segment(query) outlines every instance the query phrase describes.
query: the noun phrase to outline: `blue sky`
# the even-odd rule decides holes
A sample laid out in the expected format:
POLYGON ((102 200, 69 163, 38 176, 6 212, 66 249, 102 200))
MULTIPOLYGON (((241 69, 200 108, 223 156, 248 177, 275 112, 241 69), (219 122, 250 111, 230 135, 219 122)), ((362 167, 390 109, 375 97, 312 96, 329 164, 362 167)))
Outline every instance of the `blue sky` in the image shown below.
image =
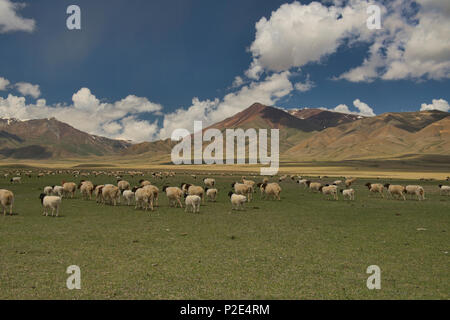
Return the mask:
POLYGON ((26 7, 10 7, 18 1, 0 0, 0 90, 2 77, 7 83, 0 92, 0 115, 29 118, 54 112, 56 117, 88 132, 139 141, 166 137, 181 120, 189 118, 184 110, 192 107, 192 112, 209 123, 243 109, 262 92, 260 101, 284 108, 323 107, 331 109, 343 104, 353 112, 360 112, 353 103, 357 98, 377 114, 392 111, 418 111, 423 103, 432 108, 435 103, 445 110, 450 90, 450 45, 441 46, 443 33, 427 22, 442 19, 442 28, 449 26, 447 1, 435 0, 433 5, 423 6, 415 24, 417 31, 410 31, 403 22, 405 34, 394 34, 393 22, 401 19, 405 8, 411 1, 396 0, 398 7, 381 2, 383 30, 368 30, 366 26, 366 0, 329 1, 313 6, 307 1, 296 2, 251 0, 203 1, 176 0, 164 1, 82 1, 64 1, 58 0, 22 1, 26 7), (86 119, 62 109, 69 108, 86 111, 90 106, 97 112, 122 108, 125 112, 101 122, 101 114, 92 126, 85 125, 86 119), (66 7, 76 3, 81 9, 81 30, 67 30, 66 25, 66 7), (370 50, 378 43, 384 45, 385 52, 405 49, 404 58, 371 55, 370 50), (330 7, 337 12, 344 8, 353 9, 352 13, 343 17, 345 27, 326 10, 330 7), (435 49, 420 55, 420 37, 425 31, 430 36, 421 44, 435 49), (285 26, 290 21, 305 21, 305 25, 297 30, 285 26), (331 20, 326 26, 312 18, 321 16, 331 20), (252 61, 262 72, 252 76, 252 61), (20 112, 12 113, 14 103, 21 104, 20 112), (353 70, 363 65, 365 59, 369 61, 364 69, 353 70), (237 76, 242 83, 232 86, 237 76), (31 25, 19 19, 33 19, 31 25), (256 25, 264 16, 266 20, 260 26, 256 25), (281 34, 280 45, 273 44, 281 34), (131 95, 134 99, 122 100, 131 95), (131 130, 127 125, 138 127, 131 130))

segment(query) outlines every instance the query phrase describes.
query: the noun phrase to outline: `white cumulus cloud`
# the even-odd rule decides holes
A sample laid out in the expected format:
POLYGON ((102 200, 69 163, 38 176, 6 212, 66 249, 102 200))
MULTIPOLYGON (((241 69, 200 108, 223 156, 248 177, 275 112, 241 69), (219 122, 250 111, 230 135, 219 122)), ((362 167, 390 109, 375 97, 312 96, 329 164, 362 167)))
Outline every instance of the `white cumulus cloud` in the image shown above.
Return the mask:
POLYGON ((158 131, 157 123, 139 119, 139 116, 148 113, 159 113, 163 106, 152 102, 142 97, 138 97, 134 95, 130 95, 123 99, 112 103, 103 103, 87 88, 82 88, 72 96, 72 105, 59 104, 48 106, 45 99, 38 99, 35 104, 27 104, 25 97, 20 97, 10 94, 5 98, 0 97, 0 114, 6 118, 15 118, 23 120, 46 118, 54 117, 59 120, 69 124, 78 129, 89 133, 112 138, 131 140, 137 142, 154 140, 158 131))
POLYGON ((215 123, 233 115, 245 109, 255 102, 259 102, 268 105, 272 105, 281 98, 290 94, 293 90, 293 86, 289 79, 290 73, 286 71, 281 73, 275 73, 262 81, 256 81, 244 86, 237 91, 226 95, 222 100, 218 99, 201 101, 197 98, 192 99, 192 105, 187 109, 179 109, 172 113, 166 114, 163 121, 163 126, 160 132, 160 138, 170 138, 171 134, 175 129, 182 128, 192 131, 194 121, 203 121, 203 125, 207 126, 215 123))
POLYGON ((376 116, 376 115, 371 107, 358 99, 353 100, 353 105, 357 110, 352 111, 348 106, 344 104, 340 104, 334 108, 330 109, 323 107, 319 108, 319 109, 348 114, 361 115, 359 116, 369 117, 376 116))
POLYGON ((352 0, 344 1, 328 1, 329 5, 313 2, 304 5, 297 1, 280 6, 269 18, 263 17, 256 24, 255 38, 250 47, 253 60, 245 74, 248 78, 257 79, 266 71, 280 72, 297 68, 313 63, 322 63, 330 55, 334 53, 341 47, 351 48, 354 43, 358 42, 370 45, 366 57, 361 64, 332 79, 343 79, 354 82, 370 82, 376 79, 390 80, 407 79, 441 79, 450 77, 450 43, 448 35, 450 28, 450 2, 446 0, 397 0, 378 2, 367 0, 352 0), (371 30, 367 28, 366 22, 369 16, 366 10, 370 4, 377 4, 381 10, 382 30, 371 30))
POLYGON ((429 104, 423 103, 421 106, 420 111, 433 110, 437 110, 441 111, 448 112, 450 111, 450 106, 448 102, 446 100, 442 99, 433 99, 431 104, 429 104))
POLYGON ((6 78, 0 77, 0 91, 2 91, 6 90, 8 86, 10 83, 11 82, 7 79, 6 78))
POLYGON ((9 0, 0 0, 0 33, 5 33, 9 32, 18 31, 32 32, 35 28, 35 21, 32 19, 24 18, 19 15, 18 11, 25 6, 23 3, 15 3, 9 0))
POLYGON ((30 96, 36 99, 37 98, 41 95, 40 89, 39 85, 34 85, 30 83, 24 82, 19 82, 15 84, 16 89, 23 95, 26 96, 30 96))

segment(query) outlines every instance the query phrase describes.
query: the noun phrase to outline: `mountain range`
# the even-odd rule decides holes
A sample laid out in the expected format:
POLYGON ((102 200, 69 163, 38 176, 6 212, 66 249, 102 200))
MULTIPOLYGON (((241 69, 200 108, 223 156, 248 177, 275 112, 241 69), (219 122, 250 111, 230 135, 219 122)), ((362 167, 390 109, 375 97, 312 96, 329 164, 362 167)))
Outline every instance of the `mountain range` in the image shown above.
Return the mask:
MULTIPOLYGON (((435 155, 442 156, 450 156, 450 114, 442 111, 431 111, 387 113, 372 117, 363 117, 359 115, 342 113, 319 109, 299 109, 285 110, 256 103, 243 111, 210 126, 220 130, 240 128, 280 129, 280 158, 291 162, 313 161, 329 161, 379 159, 389 159, 435 155)), ((0 157, 23 159, 43 159, 67 157, 114 156, 149 159, 156 163, 169 162, 171 149, 176 143, 169 139, 135 144, 87 134, 53 118, 23 121, 12 119, 0 119, 0 157)))

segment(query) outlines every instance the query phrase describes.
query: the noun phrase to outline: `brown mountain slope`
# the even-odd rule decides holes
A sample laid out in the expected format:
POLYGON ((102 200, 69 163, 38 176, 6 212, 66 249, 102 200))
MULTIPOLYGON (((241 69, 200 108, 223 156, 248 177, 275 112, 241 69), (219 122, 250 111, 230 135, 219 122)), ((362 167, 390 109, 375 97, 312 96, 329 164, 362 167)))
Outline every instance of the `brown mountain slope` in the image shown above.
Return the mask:
POLYGON ((0 155, 4 157, 31 159, 38 159, 54 157, 68 157, 98 155, 112 155, 128 147, 130 143, 123 141, 110 139, 103 137, 88 134, 74 128, 67 124, 53 118, 51 119, 40 119, 23 121, 12 119, 0 119, 0 155))
MULTIPOLYGON (((246 109, 224 120, 203 129, 215 128, 220 130, 225 134, 225 129, 234 129, 238 128, 247 129, 251 128, 258 129, 280 129, 280 150, 283 151, 288 149, 300 141, 314 134, 321 127, 306 120, 299 119, 282 110, 276 108, 263 105, 259 103, 255 103, 246 109)), ((158 141, 141 143, 132 146, 123 151, 123 155, 134 155, 163 158, 170 159, 170 154, 172 147, 176 144, 169 139, 158 141)))
POLYGON ((343 124, 359 120, 365 117, 352 114, 347 114, 325 110, 319 109, 293 109, 288 111, 288 113, 300 119, 308 120, 312 124, 321 130, 326 128, 333 127, 343 124))
POLYGON ((250 128, 279 129, 283 129, 287 128, 300 130, 304 132, 308 132, 320 130, 321 127, 309 121, 298 118, 282 110, 276 108, 263 105, 259 103, 254 103, 253 105, 229 118, 228 118, 209 127, 212 128, 216 128, 220 130, 235 128, 241 128, 245 129, 250 128))
POLYGON ((286 152, 286 156, 301 160, 322 160, 327 161, 334 160, 376 158, 389 158, 402 155, 411 154, 450 154, 448 146, 449 140, 448 128, 449 124, 449 113, 437 111, 424 111, 422 112, 387 113, 374 117, 363 119, 324 130, 301 142, 286 152))

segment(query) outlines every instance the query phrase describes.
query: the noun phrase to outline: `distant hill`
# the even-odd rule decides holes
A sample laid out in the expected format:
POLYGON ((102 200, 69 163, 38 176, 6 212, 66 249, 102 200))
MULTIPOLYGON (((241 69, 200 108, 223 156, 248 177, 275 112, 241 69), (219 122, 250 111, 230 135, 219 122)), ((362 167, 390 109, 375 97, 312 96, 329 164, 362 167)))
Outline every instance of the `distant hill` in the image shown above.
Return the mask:
POLYGON ((295 109, 287 110, 288 113, 300 119, 308 120, 312 124, 321 130, 331 127, 334 127, 343 124, 359 120, 364 118, 363 116, 351 114, 347 114, 325 110, 319 109, 308 109, 295 109))
POLYGON ((378 116, 362 119, 326 129, 303 141, 286 151, 288 156, 300 160, 335 160, 377 158, 389 158, 407 155, 420 155, 427 154, 450 155, 450 117, 449 113, 438 111, 422 111, 420 112, 386 113, 378 116))
MULTIPOLYGON (((450 155, 450 113, 435 111, 388 113, 373 117, 364 117, 317 109, 284 110, 256 103, 246 109, 205 129, 216 128, 223 132, 227 129, 250 129, 280 129, 280 158, 290 162, 315 161, 329 161, 381 159, 405 159, 418 156, 424 159, 447 159, 450 155)), ((23 121, 11 119, 0 119, 0 157, 22 159, 43 159, 68 157, 113 156, 132 161, 159 163, 170 163, 170 154, 173 147, 178 142, 173 142, 169 139, 135 144, 87 134, 53 118, 23 121)))
POLYGON ((53 118, 49 119, 41 119, 22 121, 15 119, 0 119, 0 156, 9 158, 26 159, 42 159, 68 157, 113 155, 129 147, 130 143, 89 134, 76 129, 67 124, 53 118))

